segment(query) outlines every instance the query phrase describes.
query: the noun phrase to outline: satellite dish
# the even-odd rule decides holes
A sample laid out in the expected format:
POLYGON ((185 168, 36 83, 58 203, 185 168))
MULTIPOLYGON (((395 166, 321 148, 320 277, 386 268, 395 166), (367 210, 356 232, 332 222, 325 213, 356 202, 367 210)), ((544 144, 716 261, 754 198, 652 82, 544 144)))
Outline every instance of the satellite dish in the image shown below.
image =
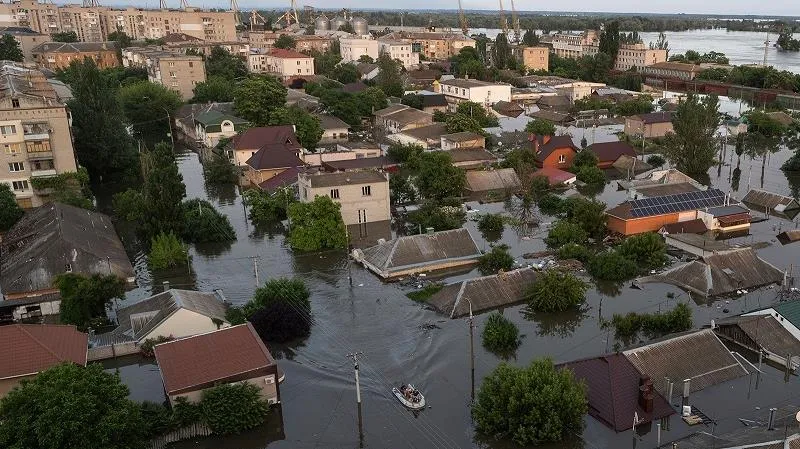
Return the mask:
POLYGON ((796 415, 796 419, 799 423, 800 421, 800 410, 796 415))

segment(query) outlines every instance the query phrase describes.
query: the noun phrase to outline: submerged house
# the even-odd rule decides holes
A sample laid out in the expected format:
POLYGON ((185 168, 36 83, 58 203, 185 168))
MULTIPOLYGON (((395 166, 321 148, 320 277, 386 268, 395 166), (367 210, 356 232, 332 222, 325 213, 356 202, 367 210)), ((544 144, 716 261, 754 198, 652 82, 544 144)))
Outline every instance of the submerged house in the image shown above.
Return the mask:
POLYGON ((353 255, 356 261, 363 264, 366 268, 385 280, 395 280, 402 277, 422 273, 433 272, 442 270, 470 268, 477 264, 478 259, 482 254, 474 240, 467 229, 461 228, 452 230, 400 237, 392 240, 382 242, 369 248, 354 250, 353 255))
MULTIPOLYGON (((800 359, 800 340, 789 331, 784 324, 785 320, 780 321, 772 314, 759 314, 761 315, 738 316, 720 320, 714 328, 715 333, 723 340, 733 343, 756 354, 763 353, 766 359, 785 366, 787 354, 792 357, 793 369, 797 367, 800 359)), ((796 302, 791 308, 796 309, 800 304, 796 302)))
POLYGON ((499 198, 505 198, 517 192, 521 187, 521 182, 514 169, 510 168, 503 169, 474 171, 468 171, 466 174, 466 181, 464 189, 465 196, 473 200, 499 198))
POLYGON ((467 280, 447 285, 428 299, 427 303, 441 313, 453 318, 469 316, 470 312, 475 313, 513 305, 525 301, 525 291, 537 279, 537 274, 532 268, 523 268, 515 270, 467 280))
POLYGON ((791 218, 795 217, 800 211, 800 203, 792 197, 776 194, 765 190, 757 189, 751 189, 742 200, 743 203, 752 209, 757 212, 762 212, 768 214, 775 214, 791 218))

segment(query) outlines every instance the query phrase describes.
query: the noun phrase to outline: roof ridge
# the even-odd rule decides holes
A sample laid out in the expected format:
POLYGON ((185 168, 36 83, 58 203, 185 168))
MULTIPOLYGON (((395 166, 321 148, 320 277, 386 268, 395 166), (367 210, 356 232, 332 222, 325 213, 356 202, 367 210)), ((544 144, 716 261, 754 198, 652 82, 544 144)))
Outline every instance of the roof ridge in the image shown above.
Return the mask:
MULTIPOLYGON (((51 355, 52 355, 55 360, 59 362, 63 360, 57 355, 48 347, 37 338, 31 334, 20 324, 16 324, 17 328, 30 338, 33 341, 51 355)), ((40 326, 44 326, 43 324, 40 326)))

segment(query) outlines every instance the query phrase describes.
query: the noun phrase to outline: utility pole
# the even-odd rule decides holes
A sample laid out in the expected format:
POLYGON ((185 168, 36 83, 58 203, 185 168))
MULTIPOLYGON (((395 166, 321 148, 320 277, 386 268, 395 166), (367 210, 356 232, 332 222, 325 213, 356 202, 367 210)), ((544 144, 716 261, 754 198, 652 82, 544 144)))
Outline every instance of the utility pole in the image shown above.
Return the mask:
POLYGON ((470 354, 471 376, 471 402, 474 403, 475 395, 475 368, 474 345, 474 319, 471 301, 467 299, 469 306, 469 320, 468 318, 470 341, 470 354))
POLYGON ((357 407, 358 411, 358 417, 359 439, 360 443, 359 447, 363 447, 363 431, 362 408, 360 388, 359 374, 359 370, 358 357, 364 353, 362 352, 357 352, 346 355, 353 360, 354 366, 354 373, 356 388, 357 407))
POLYGON ((258 256, 252 256, 254 269, 254 273, 257 289, 260 285, 259 279, 258 260, 258 256))

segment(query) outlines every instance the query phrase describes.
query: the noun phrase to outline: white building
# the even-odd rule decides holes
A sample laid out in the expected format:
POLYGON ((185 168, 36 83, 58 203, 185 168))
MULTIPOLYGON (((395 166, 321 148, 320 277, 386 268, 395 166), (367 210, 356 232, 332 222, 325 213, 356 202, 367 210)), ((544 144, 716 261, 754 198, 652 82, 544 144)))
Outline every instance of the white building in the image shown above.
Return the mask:
POLYGON ((409 69, 416 68, 419 64, 419 52, 412 52, 412 44, 399 41, 385 40, 378 40, 380 54, 386 53, 393 59, 398 60, 402 63, 404 68, 409 69))
POLYGON ((254 73, 268 73, 279 77, 285 80, 295 77, 310 76, 315 74, 314 69, 314 60, 311 56, 292 50, 272 48, 269 52, 265 52, 252 49, 248 59, 248 69, 254 73))
POLYGON ((378 59, 380 48, 378 41, 370 39, 353 38, 351 39, 340 39, 340 53, 342 58, 342 62, 356 62, 363 56, 368 56, 373 59, 378 59))
POLYGON ((435 85, 437 91, 445 95, 452 108, 458 104, 467 101, 476 102, 482 104, 487 108, 500 101, 511 102, 511 90, 512 86, 508 84, 495 83, 469 79, 454 79, 442 81, 435 85))

